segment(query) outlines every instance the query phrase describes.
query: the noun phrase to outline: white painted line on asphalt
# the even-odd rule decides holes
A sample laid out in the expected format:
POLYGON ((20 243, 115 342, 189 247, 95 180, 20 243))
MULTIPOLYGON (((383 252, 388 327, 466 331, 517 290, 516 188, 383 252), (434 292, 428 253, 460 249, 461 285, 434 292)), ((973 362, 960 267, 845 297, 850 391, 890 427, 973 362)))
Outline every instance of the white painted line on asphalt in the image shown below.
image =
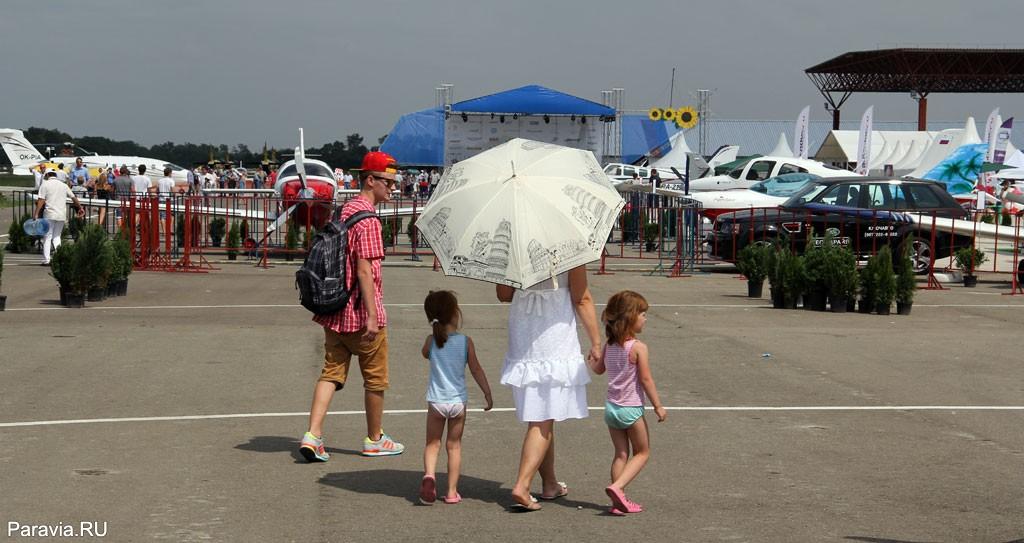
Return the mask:
MULTIPOLYGON (((665 408, 671 411, 712 412, 801 412, 824 411, 828 412, 847 411, 1001 411, 1024 411, 1024 406, 679 406, 665 408)), ((230 419, 285 417, 308 417, 309 412, 284 412, 282 413, 252 413, 200 415, 83 419, 14 422, 0 423, 0 428, 29 427, 82 424, 143 422, 164 422, 230 419)), ((403 414, 425 414, 427 409, 392 409, 383 412, 392 415, 403 414)), ((351 411, 330 411, 327 415, 364 415, 363 411, 353 410, 351 411)), ((514 412, 515 408, 493 408, 490 412, 514 412)), ((588 407, 592 411, 604 411, 604 406, 588 407)), ((470 408, 470 412, 483 412, 483 408, 470 408)), ((647 406, 648 412, 653 409, 647 406)))
MULTIPOLYGON (((256 308, 293 309, 305 309, 297 304, 225 304, 221 305, 174 305, 138 306, 105 306, 87 305, 86 310, 143 310, 214 309, 252 309, 256 308)), ((761 304, 649 304, 654 308, 707 308, 744 309, 768 307, 766 302, 761 304)), ((913 307, 936 308, 1024 308, 1024 301, 1019 304, 923 304, 915 303, 913 307)), ((5 311, 47 311, 64 310, 64 307, 56 306, 52 307, 9 308, 5 311)), ((460 307, 501 307, 510 305, 503 303, 461 303, 460 307)), ((401 308, 406 307, 421 308, 423 303, 386 303, 385 307, 401 308)), ((594 305, 601 308, 607 304, 598 303, 594 305)))

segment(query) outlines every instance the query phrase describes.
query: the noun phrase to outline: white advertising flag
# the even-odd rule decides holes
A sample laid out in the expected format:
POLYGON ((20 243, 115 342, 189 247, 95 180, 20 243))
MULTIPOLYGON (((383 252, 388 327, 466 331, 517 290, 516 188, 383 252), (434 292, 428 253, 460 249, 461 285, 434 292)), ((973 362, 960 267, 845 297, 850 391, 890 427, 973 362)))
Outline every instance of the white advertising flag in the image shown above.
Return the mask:
POLYGON ((808 139, 809 131, 809 120, 810 106, 806 106, 800 113, 796 123, 794 135, 794 157, 805 159, 808 158, 809 148, 809 143, 808 139))
POLYGON ((1001 124, 995 135, 996 143, 994 152, 992 162, 999 164, 1003 163, 1006 157, 1006 152, 1012 131, 1013 117, 1011 117, 1001 124))
POLYGON ((867 175, 870 168, 871 140, 873 125, 873 106, 870 106, 864 113, 861 121, 858 142, 857 165, 855 172, 862 175, 867 175))
POLYGON ((999 109, 997 106, 990 114, 987 120, 985 130, 983 134, 984 139, 983 143, 990 143, 991 145, 993 132, 998 129, 998 128, 1001 123, 1001 119, 997 120, 999 116, 999 109))

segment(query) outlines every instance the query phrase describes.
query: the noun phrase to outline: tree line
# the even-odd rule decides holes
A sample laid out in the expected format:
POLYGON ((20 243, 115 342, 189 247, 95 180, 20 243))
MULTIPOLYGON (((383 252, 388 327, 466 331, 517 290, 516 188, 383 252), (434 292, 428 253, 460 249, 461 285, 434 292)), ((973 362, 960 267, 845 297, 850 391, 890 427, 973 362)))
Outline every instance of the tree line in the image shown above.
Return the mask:
MULTIPOLYGON (((230 162, 236 165, 240 162, 247 167, 257 167, 265 159, 282 163, 290 158, 293 148, 269 148, 252 150, 246 144, 223 145, 166 142, 147 147, 130 140, 119 141, 99 136, 84 136, 76 138, 60 130, 35 127, 24 129, 25 138, 34 144, 71 142, 87 151, 103 155, 141 156, 155 158, 186 167, 213 161, 230 162)), ((315 155, 332 167, 358 168, 364 155, 368 150, 361 135, 354 133, 347 136, 344 141, 335 141, 319 147, 306 148, 307 155, 315 155)))

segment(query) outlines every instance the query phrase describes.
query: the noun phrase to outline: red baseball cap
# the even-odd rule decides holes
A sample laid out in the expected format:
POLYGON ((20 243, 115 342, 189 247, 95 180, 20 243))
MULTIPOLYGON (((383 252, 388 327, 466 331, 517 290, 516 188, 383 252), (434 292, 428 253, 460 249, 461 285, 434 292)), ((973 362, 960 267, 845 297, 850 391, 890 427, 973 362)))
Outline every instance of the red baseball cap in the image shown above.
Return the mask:
POLYGON ((386 153, 377 151, 373 151, 367 153, 364 157, 361 167, 361 171, 368 172, 375 174, 381 174, 382 177, 393 180, 397 171, 397 162, 392 156, 386 153))

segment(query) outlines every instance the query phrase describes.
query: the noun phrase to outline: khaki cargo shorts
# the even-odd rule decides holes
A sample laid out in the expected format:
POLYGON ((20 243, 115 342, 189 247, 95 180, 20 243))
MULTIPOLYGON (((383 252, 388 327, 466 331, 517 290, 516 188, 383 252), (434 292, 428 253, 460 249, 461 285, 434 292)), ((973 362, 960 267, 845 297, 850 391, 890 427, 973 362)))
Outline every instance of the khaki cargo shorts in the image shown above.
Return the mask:
POLYGON ((388 350, 386 328, 381 328, 374 341, 367 343, 362 342, 363 331, 341 334, 324 327, 325 335, 325 363, 318 381, 334 382, 336 389, 341 389, 346 381, 352 356, 355 355, 358 359, 359 367, 363 377, 365 391, 383 391, 389 388, 388 373, 388 350))

